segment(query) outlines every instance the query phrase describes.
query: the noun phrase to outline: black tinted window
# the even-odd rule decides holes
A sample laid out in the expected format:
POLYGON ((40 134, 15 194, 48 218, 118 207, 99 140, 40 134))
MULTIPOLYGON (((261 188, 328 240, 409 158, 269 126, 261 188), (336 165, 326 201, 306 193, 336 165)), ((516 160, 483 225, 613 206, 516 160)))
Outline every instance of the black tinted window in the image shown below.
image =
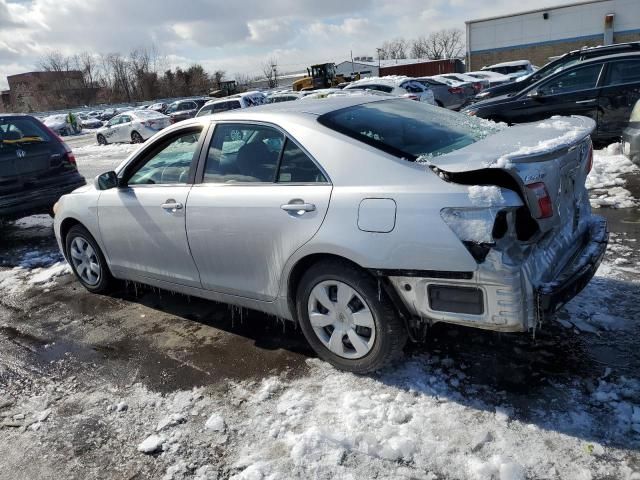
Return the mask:
POLYGON ((538 90, 546 95, 553 95, 588 89, 595 88, 602 67, 602 63, 581 68, 564 73, 559 74, 555 77, 540 87, 538 90))
POLYGON ((274 182, 276 175, 277 164, 284 141, 284 135, 274 128, 259 125, 243 124, 220 124, 216 128, 208 153, 204 175, 203 182, 210 183, 261 182, 274 182))
POLYGON ((371 90, 381 91, 386 93, 390 93, 393 91, 393 87, 385 85, 382 85, 372 84, 370 85, 360 85, 352 87, 349 87, 349 89, 371 90))
POLYGON ((323 183, 327 182, 326 178, 312 160, 292 141, 287 139, 284 148, 278 176, 278 183, 323 183))
POLYGON ((420 102, 408 101, 401 99, 392 99, 353 106, 328 113, 319 117, 319 123, 358 140, 398 156, 414 160, 421 156, 437 156, 466 146, 499 130, 489 122, 452 112, 420 102))
POLYGON ((640 60, 629 60, 627 61, 623 61, 613 62, 609 64, 606 85, 614 85, 638 82, 640 82, 640 60))

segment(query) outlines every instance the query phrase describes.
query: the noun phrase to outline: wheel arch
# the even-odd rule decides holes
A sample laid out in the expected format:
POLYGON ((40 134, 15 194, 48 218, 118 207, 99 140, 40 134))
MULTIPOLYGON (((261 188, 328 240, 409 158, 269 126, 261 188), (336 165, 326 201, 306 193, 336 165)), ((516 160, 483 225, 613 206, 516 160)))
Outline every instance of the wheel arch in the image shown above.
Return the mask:
POLYGON ((351 264, 351 265, 370 274, 370 271, 349 258, 340 255, 328 253, 311 253, 297 260, 289 272, 287 280, 286 289, 287 306, 291 316, 294 321, 298 322, 296 304, 297 290, 301 279, 305 272, 315 264, 328 261, 339 261, 351 264))
POLYGON ((80 222, 80 221, 73 217, 67 217, 61 222, 60 227, 60 236, 63 253, 65 257, 68 261, 67 255, 66 246, 66 237, 70 229, 75 225, 81 225, 85 228, 87 227, 80 222))

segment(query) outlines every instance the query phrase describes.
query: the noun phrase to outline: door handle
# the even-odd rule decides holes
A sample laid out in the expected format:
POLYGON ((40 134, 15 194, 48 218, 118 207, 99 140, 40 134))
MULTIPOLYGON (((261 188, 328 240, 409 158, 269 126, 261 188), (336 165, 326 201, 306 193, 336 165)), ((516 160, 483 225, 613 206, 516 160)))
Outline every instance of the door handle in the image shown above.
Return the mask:
POLYGON ((589 99, 587 100, 583 100, 577 101, 574 103, 579 104, 587 104, 596 102, 596 99, 589 99))
POLYGON ((306 203, 302 200, 294 199, 287 204, 281 205, 281 209, 288 212, 295 213, 301 215, 307 212, 311 212, 316 210, 316 206, 314 204, 306 203))
POLYGON ((174 199, 168 199, 166 202, 161 205, 161 208, 168 211, 172 213, 174 213, 179 210, 183 209, 183 204, 175 201, 174 199))

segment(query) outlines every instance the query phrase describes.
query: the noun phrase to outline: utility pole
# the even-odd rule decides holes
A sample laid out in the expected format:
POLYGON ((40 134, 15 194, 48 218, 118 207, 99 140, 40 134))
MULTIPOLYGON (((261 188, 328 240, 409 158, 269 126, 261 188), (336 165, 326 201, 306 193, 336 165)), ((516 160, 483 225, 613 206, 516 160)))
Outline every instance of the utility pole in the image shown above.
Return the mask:
POLYGON ((272 68, 274 83, 274 87, 277 87, 278 85, 277 69, 277 65, 276 64, 272 64, 271 66, 272 68))

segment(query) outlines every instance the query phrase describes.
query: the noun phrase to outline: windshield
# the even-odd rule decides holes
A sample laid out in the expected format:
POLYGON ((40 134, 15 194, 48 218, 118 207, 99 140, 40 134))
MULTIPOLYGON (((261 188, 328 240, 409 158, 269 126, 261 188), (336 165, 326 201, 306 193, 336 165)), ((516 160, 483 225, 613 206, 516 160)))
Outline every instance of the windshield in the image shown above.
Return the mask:
POLYGON ((414 161, 422 157, 436 157, 464 147, 497 132, 501 129, 494 123, 422 103, 400 99, 392 99, 348 107, 322 115, 317 121, 327 127, 394 155, 414 161))
POLYGON ((373 84, 366 84, 362 85, 357 85, 349 86, 348 89, 351 90, 357 89, 360 90, 368 90, 366 89, 381 91, 386 93, 390 93, 393 91, 393 87, 385 85, 373 84))

